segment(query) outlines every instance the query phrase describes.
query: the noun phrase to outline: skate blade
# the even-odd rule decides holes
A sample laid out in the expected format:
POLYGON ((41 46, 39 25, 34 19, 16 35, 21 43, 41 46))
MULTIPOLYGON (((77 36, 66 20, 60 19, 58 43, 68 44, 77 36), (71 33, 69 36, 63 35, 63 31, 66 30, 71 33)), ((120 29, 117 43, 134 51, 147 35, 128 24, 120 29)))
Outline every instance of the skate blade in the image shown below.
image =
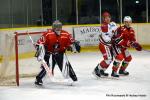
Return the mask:
POLYGON ((101 78, 100 77, 96 75, 94 71, 93 70, 92 75, 97 79, 101 78))
POLYGON ((95 74, 95 72, 92 72, 93 76, 97 78, 98 79, 104 78, 108 78, 108 76, 100 76, 100 77, 95 74))
POLYGON ((44 88, 44 86, 43 85, 39 85, 35 84, 33 85, 37 88, 44 88))
POLYGON ((102 77, 97 76, 94 72, 92 72, 93 76, 97 78, 96 79, 100 80, 101 79, 108 79, 119 80, 119 77, 114 77, 110 76, 112 77, 106 76, 100 76, 102 77))
POLYGON ((126 77, 130 75, 127 75, 119 74, 119 76, 126 77))
POLYGON ((115 77, 111 76, 110 79, 117 80, 119 80, 119 77, 115 77))

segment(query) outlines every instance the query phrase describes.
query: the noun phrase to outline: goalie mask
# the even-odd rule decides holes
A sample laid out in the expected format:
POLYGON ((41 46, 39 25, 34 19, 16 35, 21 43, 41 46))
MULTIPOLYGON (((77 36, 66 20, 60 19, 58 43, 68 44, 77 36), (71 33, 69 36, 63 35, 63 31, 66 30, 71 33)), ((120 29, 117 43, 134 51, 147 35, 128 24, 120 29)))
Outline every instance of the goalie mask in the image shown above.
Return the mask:
POLYGON ((53 31, 58 35, 62 34, 61 33, 62 27, 62 23, 58 20, 57 20, 53 22, 52 27, 53 31))

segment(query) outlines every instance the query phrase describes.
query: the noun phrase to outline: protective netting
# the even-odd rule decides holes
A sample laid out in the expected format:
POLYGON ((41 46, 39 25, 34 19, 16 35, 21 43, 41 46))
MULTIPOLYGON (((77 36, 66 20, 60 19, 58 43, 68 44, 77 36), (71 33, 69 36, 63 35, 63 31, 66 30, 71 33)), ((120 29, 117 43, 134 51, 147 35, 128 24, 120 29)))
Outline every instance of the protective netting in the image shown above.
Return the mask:
POLYGON ((14 54, 15 48, 14 50, 15 43, 14 39, 15 41, 14 35, 6 34, 5 34, 3 39, 4 39, 3 43, 2 44, 4 45, 1 45, 2 51, 2 60, 0 64, 0 85, 14 85, 16 84, 16 80, 14 79, 16 79, 15 68, 15 60, 14 62, 15 58, 14 60, 15 56, 14 54))
MULTIPOLYGON (((19 75, 19 78, 26 77, 32 77, 36 75, 39 72, 40 68, 40 64, 36 59, 34 56, 35 52, 35 49, 28 35, 29 34, 23 33, 18 33, 17 48, 18 46, 18 59, 16 59, 15 36, 15 34, 7 34, 3 35, 3 43, 1 43, 2 45, 0 46, 2 54, 1 53, 0 70, 0 84, 1 86, 12 85, 17 85, 16 78, 17 80, 17 74, 19 75), (16 73, 16 60, 18 60, 18 64, 19 72, 20 73, 16 73)), ((35 33, 30 32, 30 34, 34 41, 35 42, 39 39, 42 34, 41 33, 41 32, 34 32, 35 33)))

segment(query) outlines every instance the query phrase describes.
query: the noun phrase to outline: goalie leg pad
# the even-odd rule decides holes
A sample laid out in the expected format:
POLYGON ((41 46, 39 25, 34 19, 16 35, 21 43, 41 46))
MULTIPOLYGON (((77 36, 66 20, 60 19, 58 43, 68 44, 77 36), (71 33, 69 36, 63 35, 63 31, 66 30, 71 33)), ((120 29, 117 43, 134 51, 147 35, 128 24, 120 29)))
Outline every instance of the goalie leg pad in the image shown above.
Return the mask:
POLYGON ((54 55, 53 54, 52 60, 53 58, 53 62, 57 63, 58 66, 64 77, 65 78, 67 79, 70 78, 74 81, 77 81, 77 77, 70 63, 66 58, 66 57, 63 56, 67 56, 63 54, 65 53, 59 53, 54 55))
POLYGON ((69 75, 73 81, 77 81, 78 80, 76 75, 69 61, 68 63, 69 71, 69 75))
POLYGON ((40 72, 36 77, 36 81, 38 82, 42 81, 43 77, 46 75, 46 71, 43 66, 41 66, 42 70, 40 72))
MULTIPOLYGON (((42 80, 43 78, 44 76, 45 78, 46 72, 46 71, 42 64, 41 65, 41 69, 42 69, 36 77, 37 79, 42 80)), ((45 54, 44 59, 46 62, 49 67, 49 61, 50 55, 49 54, 45 54)))

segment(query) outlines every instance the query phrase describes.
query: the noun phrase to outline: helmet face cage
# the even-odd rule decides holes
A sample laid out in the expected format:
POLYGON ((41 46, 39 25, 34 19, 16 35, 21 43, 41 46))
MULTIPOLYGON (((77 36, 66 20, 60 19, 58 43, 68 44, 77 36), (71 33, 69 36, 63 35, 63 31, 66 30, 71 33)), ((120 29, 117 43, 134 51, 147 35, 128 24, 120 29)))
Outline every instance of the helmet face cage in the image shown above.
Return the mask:
POLYGON ((52 28, 57 35, 60 35, 60 33, 62 29, 62 23, 59 21, 57 20, 53 22, 52 27, 52 28))

